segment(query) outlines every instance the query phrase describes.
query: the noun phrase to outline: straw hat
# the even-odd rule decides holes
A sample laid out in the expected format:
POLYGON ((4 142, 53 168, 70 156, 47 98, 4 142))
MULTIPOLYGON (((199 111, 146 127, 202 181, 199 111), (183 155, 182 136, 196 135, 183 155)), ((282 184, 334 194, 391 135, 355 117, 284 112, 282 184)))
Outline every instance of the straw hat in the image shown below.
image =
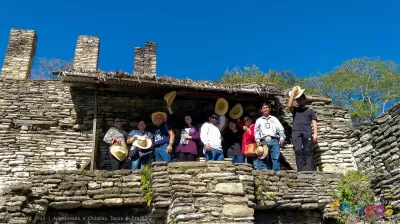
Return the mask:
POLYGON ((229 116, 233 119, 235 120, 240 118, 243 114, 243 108, 241 104, 239 103, 237 104, 232 108, 231 109, 229 113, 229 116))
POLYGON ((136 139, 132 144, 132 145, 141 149, 146 149, 150 148, 152 144, 152 140, 147 136, 141 136, 135 135, 136 139))
POLYGON ((221 116, 221 115, 225 115, 227 113, 229 106, 228 102, 223 98, 218 98, 215 105, 215 110, 214 108, 215 113, 221 116))
POLYGON ((257 156, 261 159, 264 159, 267 155, 269 150, 267 145, 261 145, 256 148, 256 152, 257 156))
POLYGON ((156 112, 151 115, 152 123, 155 124, 155 119, 157 115, 162 115, 164 119, 164 122, 168 121, 167 120, 167 114, 165 112, 161 112, 159 111, 157 112, 156 112))
MULTIPOLYGON (((294 99, 297 99, 298 98, 304 93, 305 89, 301 89, 301 88, 300 86, 296 86, 295 85, 296 89, 294 93, 295 95, 294 99)), ((289 98, 292 94, 292 91, 293 90, 289 91, 289 98)))
POLYGON ((114 143, 110 148, 110 152, 114 157, 120 161, 124 161, 128 154, 128 149, 125 144, 121 143, 114 143))
POLYGON ((176 96, 176 91, 172 91, 168 93, 164 96, 164 99, 167 103, 167 107, 170 113, 171 115, 172 113, 171 105, 172 105, 174 100, 176 96))

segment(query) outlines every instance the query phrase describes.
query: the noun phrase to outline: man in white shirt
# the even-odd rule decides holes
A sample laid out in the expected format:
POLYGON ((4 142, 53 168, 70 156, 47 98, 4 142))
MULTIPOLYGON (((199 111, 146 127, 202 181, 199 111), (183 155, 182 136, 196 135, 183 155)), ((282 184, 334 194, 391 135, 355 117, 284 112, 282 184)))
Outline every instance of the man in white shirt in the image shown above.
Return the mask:
POLYGON ((272 170, 276 171, 280 171, 280 145, 283 145, 285 137, 284 130, 283 126, 278 119, 270 114, 271 109, 271 105, 267 103, 263 103, 261 109, 263 116, 257 119, 255 125, 255 135, 257 146, 263 144, 268 146, 269 150, 268 155, 265 159, 262 160, 257 157, 253 161, 253 165, 256 170, 260 170, 270 168, 272 162, 272 170))
POLYGON ((203 152, 207 160, 213 160, 222 161, 224 158, 223 151, 221 143, 221 134, 220 132, 223 127, 225 123, 225 116, 218 116, 218 115, 214 113, 209 118, 209 122, 204 123, 201 128, 200 133, 200 138, 203 143, 204 143, 204 147, 203 152))

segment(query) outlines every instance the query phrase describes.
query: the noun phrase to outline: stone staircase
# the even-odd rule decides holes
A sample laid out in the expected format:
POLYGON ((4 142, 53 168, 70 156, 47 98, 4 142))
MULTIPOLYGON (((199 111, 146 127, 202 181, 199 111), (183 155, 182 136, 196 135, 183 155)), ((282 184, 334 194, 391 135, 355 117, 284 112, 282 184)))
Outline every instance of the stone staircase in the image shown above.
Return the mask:
POLYGON ((295 158, 295 156, 292 144, 288 144, 283 148, 281 148, 281 170, 288 170, 292 169, 293 170, 297 170, 295 158), (290 167, 287 166, 290 165, 290 167))

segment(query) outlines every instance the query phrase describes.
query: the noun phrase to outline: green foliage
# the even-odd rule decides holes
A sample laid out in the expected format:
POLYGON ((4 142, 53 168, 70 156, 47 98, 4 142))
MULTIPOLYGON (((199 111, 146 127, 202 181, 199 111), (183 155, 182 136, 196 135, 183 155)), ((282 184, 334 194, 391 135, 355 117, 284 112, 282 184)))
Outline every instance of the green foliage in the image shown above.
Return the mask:
POLYGON ((364 206, 373 203, 374 197, 371 187, 370 177, 366 175, 362 175, 359 171, 348 171, 339 181, 338 186, 339 190, 337 199, 344 202, 348 204, 354 204, 364 206))
POLYGON ((261 202, 265 200, 273 200, 277 195, 277 193, 275 192, 271 192, 266 194, 268 195, 264 195, 264 194, 268 189, 269 186, 267 182, 263 180, 257 180, 255 184, 256 190, 255 195, 257 200, 261 201, 261 202))
POLYGON ((278 86, 282 88, 289 88, 296 83, 296 78, 294 74, 290 71, 281 71, 279 72, 272 70, 266 73, 260 70, 257 66, 254 65, 250 67, 244 67, 243 69, 237 68, 230 70, 226 70, 224 75, 218 81, 219 83, 228 84, 237 84, 254 83, 258 83, 273 84, 278 86))
POLYGON ((149 206, 151 205, 152 197, 151 178, 151 171, 147 164, 142 170, 143 172, 141 176, 141 185, 140 187, 142 191, 142 196, 144 201, 145 200, 147 204, 147 206, 149 206))
POLYGON ((357 58, 346 61, 329 73, 325 74, 318 74, 300 81, 307 89, 312 91, 312 93, 332 98, 334 103, 347 108, 350 112, 353 120, 355 124, 367 120, 371 121, 380 113, 384 113, 390 105, 400 100, 400 80, 399 65, 389 60, 383 61, 378 58, 357 58))
MULTIPOLYGON (((354 205, 363 206, 373 204, 374 200, 374 195, 371 189, 371 184, 369 175, 363 175, 357 171, 348 171, 345 175, 340 178, 338 185, 338 189, 334 196, 335 201, 338 201, 339 203, 344 202, 349 205, 354 205)), ((340 223, 353 223, 354 221, 361 220, 365 219, 365 217, 360 217, 356 214, 343 214, 339 213, 339 215, 335 216, 336 220, 340 223)), ((372 224, 375 220, 371 219, 367 221, 372 224)))

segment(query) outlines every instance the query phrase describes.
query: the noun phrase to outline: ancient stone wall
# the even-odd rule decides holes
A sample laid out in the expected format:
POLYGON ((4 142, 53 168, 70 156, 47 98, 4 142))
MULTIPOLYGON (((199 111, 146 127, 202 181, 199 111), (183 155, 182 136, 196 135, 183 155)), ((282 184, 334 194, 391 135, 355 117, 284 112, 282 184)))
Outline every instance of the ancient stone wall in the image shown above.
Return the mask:
POLYGON ((331 217, 330 204, 333 200, 333 192, 337 189, 338 181, 341 175, 337 173, 309 172, 284 171, 280 172, 266 171, 253 171, 255 187, 255 193, 258 209, 276 209, 280 210, 284 209, 293 210, 312 210, 320 212, 324 217, 331 217))
POLYGON ((1 198, 0 203, 3 212, 0 222, 6 220, 34 220, 49 221, 51 217, 47 212, 48 209, 63 210, 70 210, 79 208, 94 209, 99 208, 104 206, 109 207, 121 206, 138 207, 145 207, 145 201, 143 201, 140 187, 141 171, 133 173, 129 170, 125 170, 112 172, 102 171, 85 172, 81 173, 77 171, 57 171, 48 170, 46 171, 36 171, 34 176, 30 178, 31 184, 23 186, 18 185, 10 187, 1 198))
POLYGON ((375 194, 381 199, 395 208, 400 210, 400 124, 400 103, 396 103, 388 112, 383 114, 376 118, 374 122, 363 123, 360 127, 355 128, 350 137, 349 143, 357 163, 359 171, 372 176, 372 182, 375 194))
POLYGON ((133 219, 125 220, 134 211, 142 210, 141 215, 135 214, 147 220, 144 223, 245 223, 274 223, 273 220, 283 224, 296 223, 296 219, 308 223, 325 223, 323 217, 329 217, 332 189, 336 187, 340 174, 285 171, 255 171, 247 164, 233 164, 229 161, 209 161, 207 162, 180 162, 168 164, 164 162, 154 162, 149 169, 132 172, 128 170, 114 171, 36 171, 29 179, 30 185, 15 185, 8 188, 4 195, 0 196, 0 222, 7 220, 18 220, 22 223, 30 223, 29 220, 47 220, 56 217, 60 220, 82 220, 89 217, 97 217, 97 221, 107 220, 111 222, 112 216, 119 219, 124 218, 124 223, 135 223, 133 219), (103 212, 107 210, 112 210, 112 212, 103 212), (266 220, 266 214, 270 214, 266 220))
POLYGON ((173 163, 168 165, 168 171, 172 200, 168 212, 167 222, 174 222, 178 223, 187 222, 201 222, 236 223, 237 219, 242 221, 239 223, 253 222, 254 208, 254 195, 253 176, 251 175, 252 169, 250 165, 246 164, 234 165, 229 161, 211 162, 181 163, 173 163))
POLYGON ((66 86, 57 81, 34 81, 30 82, 18 81, 1 81, 0 87, 0 190, 8 184, 16 184, 20 181, 25 181, 34 171, 43 170, 76 170, 91 158, 92 146, 92 132, 90 131, 92 123, 92 116, 88 113, 93 107, 93 98, 84 92, 74 93, 66 86), (80 126, 89 126, 84 130, 78 131, 80 126))
POLYGON ((11 29, 9 38, 8 45, 1 72, 3 78, 8 79, 20 80, 24 80, 29 79, 30 73, 36 50, 37 36, 35 31, 31 30, 11 29))

